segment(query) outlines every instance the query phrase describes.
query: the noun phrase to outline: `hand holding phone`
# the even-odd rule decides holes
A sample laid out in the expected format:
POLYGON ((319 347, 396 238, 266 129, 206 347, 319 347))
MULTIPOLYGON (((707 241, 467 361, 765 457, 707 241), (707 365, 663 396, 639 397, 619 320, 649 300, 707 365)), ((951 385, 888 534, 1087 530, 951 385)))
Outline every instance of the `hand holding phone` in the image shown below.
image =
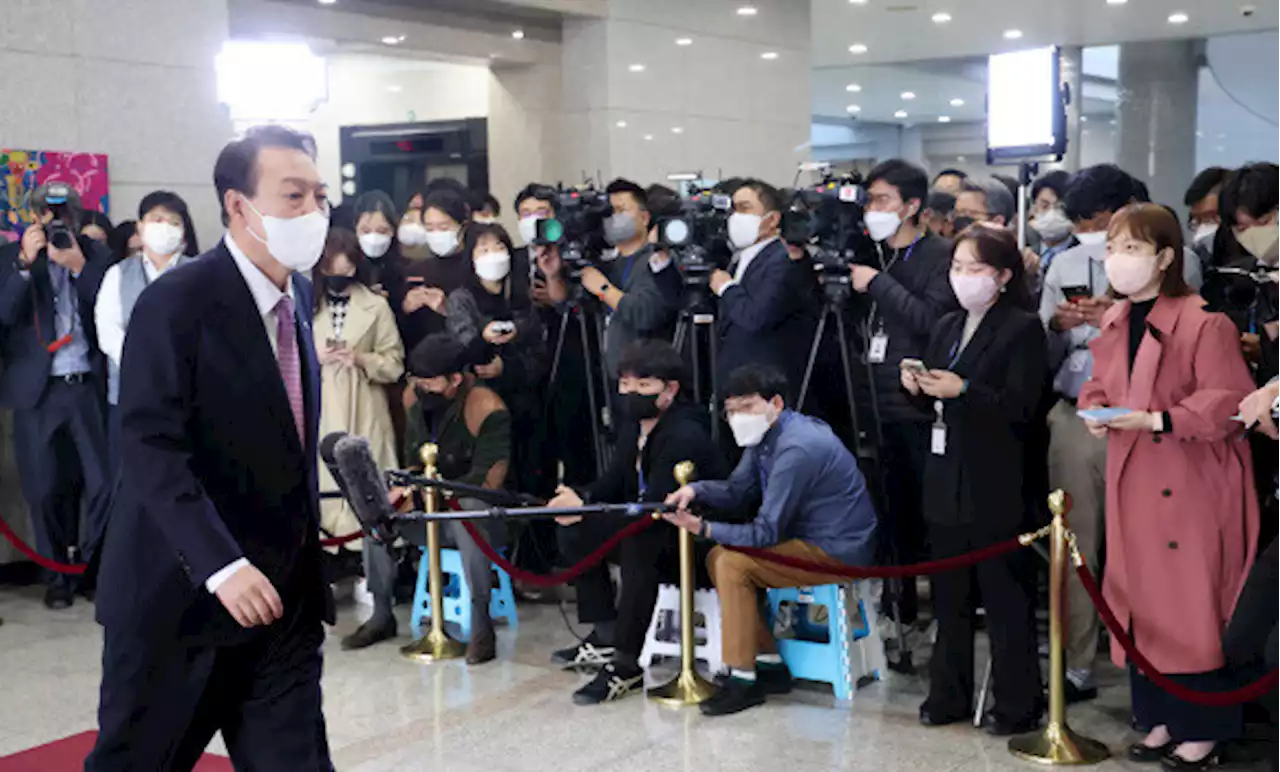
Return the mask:
POLYGON ((905 358, 900 361, 900 368, 911 372, 917 375, 925 375, 928 371, 925 365, 921 360, 914 358, 905 358))

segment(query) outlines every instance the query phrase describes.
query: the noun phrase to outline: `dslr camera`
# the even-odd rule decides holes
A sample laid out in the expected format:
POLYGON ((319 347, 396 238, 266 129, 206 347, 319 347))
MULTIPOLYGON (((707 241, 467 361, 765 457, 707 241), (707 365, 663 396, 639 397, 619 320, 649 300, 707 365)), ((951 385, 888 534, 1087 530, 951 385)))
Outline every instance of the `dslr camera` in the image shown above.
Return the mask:
POLYGON ((73 192, 68 184, 57 182, 47 184, 44 200, 45 205, 54 217, 44 228, 48 242, 54 247, 60 250, 72 249, 75 241, 75 225, 77 217, 72 201, 73 192))

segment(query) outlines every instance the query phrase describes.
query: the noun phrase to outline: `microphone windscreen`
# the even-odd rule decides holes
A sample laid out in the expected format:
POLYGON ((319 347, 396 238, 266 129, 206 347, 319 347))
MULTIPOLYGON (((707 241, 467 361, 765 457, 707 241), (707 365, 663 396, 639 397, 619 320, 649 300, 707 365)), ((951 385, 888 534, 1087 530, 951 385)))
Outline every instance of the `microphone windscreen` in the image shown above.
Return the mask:
POLYGON ((393 540, 392 521, 394 511, 389 501, 389 491, 372 454, 371 447, 367 439, 359 436, 348 436, 337 441, 334 450, 339 477, 345 485, 345 493, 354 513, 365 531, 384 541, 393 540))
POLYGON ((321 441, 319 447, 319 453, 321 458, 326 464, 331 465, 336 464, 336 458, 335 454, 336 446, 339 442, 348 436, 348 433, 344 431, 335 431, 326 435, 321 441))

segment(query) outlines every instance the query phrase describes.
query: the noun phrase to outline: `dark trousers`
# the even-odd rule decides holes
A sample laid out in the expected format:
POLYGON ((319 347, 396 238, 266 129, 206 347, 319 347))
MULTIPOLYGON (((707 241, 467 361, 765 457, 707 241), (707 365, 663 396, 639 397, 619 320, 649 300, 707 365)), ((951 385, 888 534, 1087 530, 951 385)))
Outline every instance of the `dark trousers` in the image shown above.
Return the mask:
POLYGON ((141 639, 133 630, 105 629, 98 740, 85 765, 86 772, 112 772, 130 770, 191 770, 216 732, 221 731, 235 768, 269 772, 332 772, 321 705, 322 629, 320 619, 295 613, 262 631, 252 642, 235 646, 186 645, 176 640, 141 639))
MULTIPOLYGON (((928 709, 938 716, 962 716, 971 712, 974 693, 974 629, 972 591, 975 580, 983 599, 991 647, 995 707, 992 712, 1006 721, 1015 722, 1038 715, 1041 709, 1041 684, 1034 624, 1035 587, 1034 555, 1025 550, 979 563, 973 568, 934 575, 931 582, 935 618, 939 625, 931 659, 928 709)), ((975 535, 973 525, 947 526, 929 525, 933 559, 953 557, 987 545, 992 541, 975 535)))
MULTIPOLYGON (((1138 725, 1156 727, 1164 724, 1175 742, 1225 741, 1240 738, 1244 731, 1242 706, 1211 707, 1198 705, 1175 698, 1162 690, 1139 672, 1136 668, 1130 665, 1131 701, 1134 718, 1138 725)), ((1191 689, 1209 691, 1226 691, 1240 684, 1223 670, 1204 673, 1169 675, 1170 679, 1191 689)))
MULTIPOLYGON (((882 427, 883 442, 880 462, 884 472, 886 488, 884 494, 886 506, 879 511, 879 528, 882 563, 900 565, 918 562, 925 553, 925 529, 922 512, 922 494, 925 484, 925 468, 929 446, 929 422, 886 422, 882 427)), ((891 592, 889 601, 900 584, 901 592, 896 601, 904 623, 913 623, 919 610, 915 579, 910 578, 885 584, 891 592)))
POLYGON ((33 519, 38 550, 42 555, 65 561, 70 547, 79 547, 84 559, 91 561, 101 543, 109 512, 113 480, 109 471, 104 403, 98 389, 90 382, 72 384, 53 378, 39 403, 34 408, 14 411, 14 449, 22 490, 33 519), (81 502, 65 496, 66 481, 77 478, 82 484, 87 513, 87 534, 80 534, 81 502))
POLYGON ((108 465, 114 480, 118 478, 121 471, 121 442, 122 426, 121 411, 118 405, 112 405, 108 404, 106 409, 107 413, 107 429, 108 465))

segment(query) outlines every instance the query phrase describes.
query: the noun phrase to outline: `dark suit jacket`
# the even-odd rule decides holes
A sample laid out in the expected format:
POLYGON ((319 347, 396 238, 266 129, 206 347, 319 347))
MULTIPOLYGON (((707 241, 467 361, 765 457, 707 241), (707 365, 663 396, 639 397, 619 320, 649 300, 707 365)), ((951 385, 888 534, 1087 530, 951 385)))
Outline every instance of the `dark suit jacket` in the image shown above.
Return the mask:
POLYGON ((249 288, 223 242, 182 270, 164 274, 138 299, 123 353, 121 391, 123 477, 103 549, 97 610, 99 622, 135 630, 146 638, 192 639, 219 644, 243 642, 256 633, 242 629, 203 585, 212 574, 243 556, 266 575, 280 593, 287 613, 332 619, 332 599, 322 575, 318 539, 317 441, 320 379, 308 317, 312 288, 298 273, 293 275, 305 398, 306 442, 299 440, 277 362, 249 288))
MULTIPOLYGON (((20 242, 0 246, 0 362, 4 363, 0 377, 0 406, 21 410, 36 407, 47 389, 53 358, 46 346, 56 340, 54 304, 47 253, 43 250, 32 265, 27 280, 21 276, 18 261, 20 242)), ((72 279, 79 302, 79 317, 89 344, 91 369, 105 395, 105 364, 98 346, 94 322, 96 298, 103 278, 112 261, 109 251, 99 243, 85 236, 78 239, 87 263, 79 277, 72 279)))
POLYGON ((793 391, 799 388, 820 309, 812 307, 814 295, 810 292, 814 279, 811 272, 806 277, 805 272, 811 265, 808 261, 792 262, 783 241, 776 240, 760 252, 747 267, 738 285, 727 288, 720 297, 718 307, 719 346, 716 365, 720 391, 724 390, 728 377, 736 368, 748 363, 769 364, 779 368, 787 375, 793 391))
MULTIPOLYGON (((967 313, 962 310, 945 315, 935 326, 923 359, 928 368, 950 370, 969 381, 968 390, 956 399, 944 400, 944 419, 947 427, 946 452, 943 456, 928 453, 923 506, 926 521, 943 525, 973 525, 981 535, 995 539, 1006 538, 1019 532, 1024 510, 1022 494, 1025 433, 1035 411, 1044 383, 1047 354, 1043 327, 1037 315, 1001 300, 985 317, 953 366, 951 356, 961 338, 967 313)), ((915 400, 932 415, 934 399, 925 397, 915 400)))

